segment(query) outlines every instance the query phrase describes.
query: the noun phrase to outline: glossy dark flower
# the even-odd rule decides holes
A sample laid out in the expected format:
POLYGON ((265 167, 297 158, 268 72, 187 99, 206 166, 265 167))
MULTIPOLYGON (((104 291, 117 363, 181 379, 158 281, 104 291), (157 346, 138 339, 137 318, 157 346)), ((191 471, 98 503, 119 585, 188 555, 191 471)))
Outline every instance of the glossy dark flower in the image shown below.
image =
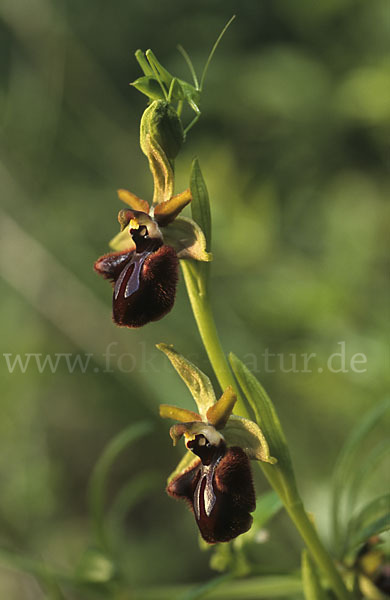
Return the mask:
POLYGON ((168 405, 160 405, 160 416, 181 421, 171 427, 170 434, 175 444, 184 435, 186 448, 196 455, 191 459, 191 455, 185 457, 168 482, 167 493, 172 497, 185 500, 192 511, 203 539, 208 543, 227 542, 250 529, 252 522, 251 512, 255 511, 256 499, 249 458, 263 460, 272 464, 276 461, 269 454, 268 445, 256 423, 231 414, 237 397, 230 386, 216 403, 211 398, 197 402, 203 415, 168 405))
POLYGON ((139 211, 126 211, 129 224, 129 234, 134 247, 128 250, 108 254, 98 259, 94 266, 95 270, 101 275, 112 282, 114 290, 113 295, 113 319, 119 326, 139 327, 163 317, 173 307, 178 279, 178 260, 175 250, 170 246, 164 244, 162 235, 156 221, 147 214, 139 211))
POLYGON ((196 434, 194 439, 188 440, 186 445, 199 459, 185 471, 173 479, 167 486, 167 492, 170 496, 185 499, 193 512, 202 537, 207 543, 227 542, 250 529, 252 522, 251 512, 255 510, 256 500, 249 460, 244 451, 239 446, 228 447, 222 437, 217 444, 212 444, 206 434, 196 434))
POLYGON ((118 190, 119 197, 131 206, 132 210, 126 209, 120 211, 118 217, 122 231, 109 243, 115 252, 108 253, 97 260, 94 266, 95 270, 106 279, 110 280, 113 286, 113 320, 118 326, 139 327, 161 318, 171 310, 174 303, 178 278, 178 258, 192 258, 196 260, 210 260, 210 256, 205 250, 204 236, 198 225, 190 219, 178 216, 179 212, 192 200, 189 189, 151 208, 146 201, 125 190, 118 190))

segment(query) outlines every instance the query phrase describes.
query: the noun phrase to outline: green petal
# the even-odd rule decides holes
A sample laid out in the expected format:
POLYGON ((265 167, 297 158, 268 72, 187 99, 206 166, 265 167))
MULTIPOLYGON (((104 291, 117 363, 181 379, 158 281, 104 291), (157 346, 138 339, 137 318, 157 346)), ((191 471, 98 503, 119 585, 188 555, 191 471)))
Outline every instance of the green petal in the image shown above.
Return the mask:
POLYGON ((232 386, 228 386, 218 401, 208 409, 207 414, 207 418, 209 423, 213 425, 218 429, 222 429, 227 424, 229 417, 230 417, 237 399, 235 392, 233 390, 232 386))
POLYGON ((192 198, 189 188, 183 192, 174 196, 168 200, 159 204, 155 208, 154 213, 154 217, 157 222, 160 226, 164 227, 171 223, 184 208, 186 206, 191 202, 192 198))
POLYGON ((167 226, 164 230, 164 239, 165 243, 171 246, 176 250, 177 254, 180 259, 191 259, 208 262, 212 260, 212 255, 206 251, 206 239, 200 227, 191 219, 184 217, 178 217, 175 221, 167 226))
POLYGON ((185 409, 173 406, 166 404, 161 404, 159 413, 161 418, 168 418, 177 421, 187 423, 193 421, 201 421, 200 415, 192 411, 185 409))
POLYGON ((194 365, 175 350, 172 346, 160 342, 156 347, 166 354, 171 363, 185 383, 190 391, 197 405, 199 414, 205 422, 207 418, 207 411, 216 401, 214 391, 211 383, 208 377, 194 365))
POLYGON ((270 456, 269 447, 267 442, 261 430, 256 423, 242 417, 232 415, 229 419, 223 433, 226 440, 229 446, 237 445, 243 448, 249 458, 258 460, 272 464, 277 463, 276 459, 270 456))

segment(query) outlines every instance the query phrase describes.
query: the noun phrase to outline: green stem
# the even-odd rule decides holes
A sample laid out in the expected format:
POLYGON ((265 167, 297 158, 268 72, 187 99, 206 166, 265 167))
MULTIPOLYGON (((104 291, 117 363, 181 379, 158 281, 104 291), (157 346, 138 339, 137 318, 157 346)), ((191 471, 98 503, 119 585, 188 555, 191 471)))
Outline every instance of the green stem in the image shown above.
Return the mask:
MULTIPOLYGON (((208 264, 194 265, 187 261, 182 261, 182 268, 189 298, 202 341, 213 369, 222 389, 230 385, 237 391, 237 387, 221 344, 216 327, 211 307, 207 284, 208 278, 208 264)), ((350 600, 351 596, 347 590, 339 573, 331 557, 323 545, 303 506, 296 488, 292 489, 288 481, 283 481, 283 486, 267 471, 267 477, 271 485, 280 496, 290 517, 305 543, 311 555, 326 578, 339 600, 350 600), (282 492, 283 487, 287 488, 282 492)), ((236 408, 238 414, 247 417, 248 411, 239 395, 236 408)))
POLYGON ((310 519, 301 501, 291 504, 285 504, 286 510, 305 543, 312 557, 323 574, 326 578, 330 586, 339 600, 351 600, 351 596, 346 588, 339 572, 336 567, 334 562, 322 543, 313 524, 310 519))
POLYGON ((225 390, 228 386, 232 386, 237 394, 238 399, 235 408, 235 412, 242 416, 247 417, 249 416, 246 408, 239 393, 238 389, 220 341, 214 319, 208 292, 206 268, 208 270, 209 264, 201 264, 199 268, 195 267, 188 261, 181 261, 182 269, 191 305, 201 338, 209 359, 222 390, 225 390))

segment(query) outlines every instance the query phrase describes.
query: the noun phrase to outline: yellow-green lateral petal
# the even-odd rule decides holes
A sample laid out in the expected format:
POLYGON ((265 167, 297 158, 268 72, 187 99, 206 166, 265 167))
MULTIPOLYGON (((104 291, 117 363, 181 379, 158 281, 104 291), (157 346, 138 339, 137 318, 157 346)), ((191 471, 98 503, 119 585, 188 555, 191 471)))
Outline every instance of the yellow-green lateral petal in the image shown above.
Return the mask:
POLYGON ((189 188, 183 192, 174 196, 168 200, 157 205, 156 206, 154 212, 154 217, 159 225, 164 227, 173 221, 182 210, 191 202, 192 198, 189 188))
POLYGON ((186 423, 196 421, 201 421, 200 415, 192 411, 185 409, 166 404, 160 404, 160 417, 164 418, 168 418, 180 422, 184 422, 186 423))
POLYGON ((134 210, 140 211, 142 212, 149 213, 149 206, 148 202, 138 197, 130 191, 123 189, 117 189, 118 198, 127 204, 134 210))
POLYGON ((218 429, 222 429, 226 424, 228 420, 232 413, 235 404, 237 400, 237 396, 233 390, 232 386, 228 386, 218 401, 208 409, 207 414, 207 418, 209 423, 213 425, 218 429))

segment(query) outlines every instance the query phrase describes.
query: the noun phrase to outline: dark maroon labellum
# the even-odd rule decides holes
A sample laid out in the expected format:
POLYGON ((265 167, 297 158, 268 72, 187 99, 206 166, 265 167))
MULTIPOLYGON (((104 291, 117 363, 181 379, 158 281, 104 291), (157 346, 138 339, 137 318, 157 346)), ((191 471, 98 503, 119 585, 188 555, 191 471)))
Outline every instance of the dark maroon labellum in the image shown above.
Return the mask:
POLYGON ((95 270, 105 278, 111 280, 114 288, 113 301, 113 319, 119 326, 140 327, 151 321, 155 321, 161 318, 171 310, 174 304, 178 274, 178 258, 173 248, 163 244, 162 239, 149 237, 147 227, 141 225, 138 229, 129 230, 136 245, 135 250, 107 254, 99 259, 94 266, 95 270))
POLYGON ((203 435, 198 435, 186 445, 201 458, 196 465, 175 478, 168 484, 167 491, 170 496, 186 500, 193 512, 201 534, 205 541, 209 543, 226 542, 249 530, 253 520, 250 514, 255 508, 255 493, 253 485, 251 470, 248 457, 240 447, 227 447, 223 441, 217 446, 212 446, 203 435))

